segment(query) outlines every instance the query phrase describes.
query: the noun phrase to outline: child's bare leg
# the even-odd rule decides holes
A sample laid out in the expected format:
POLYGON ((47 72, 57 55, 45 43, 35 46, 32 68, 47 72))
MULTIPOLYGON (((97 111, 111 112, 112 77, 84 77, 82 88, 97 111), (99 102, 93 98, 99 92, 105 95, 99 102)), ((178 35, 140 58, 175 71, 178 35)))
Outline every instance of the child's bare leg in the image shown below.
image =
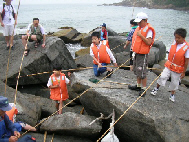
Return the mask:
MULTIPOLYGON (((57 101, 55 106, 57 111, 59 110, 59 103, 57 101)), ((59 112, 58 113, 59 115, 59 112)))
POLYGON ((60 99, 59 108, 59 114, 63 114, 62 113, 63 101, 61 100, 60 99))
POLYGON ((25 127, 22 128, 25 130, 36 131, 36 128, 29 125, 27 123, 25 127))

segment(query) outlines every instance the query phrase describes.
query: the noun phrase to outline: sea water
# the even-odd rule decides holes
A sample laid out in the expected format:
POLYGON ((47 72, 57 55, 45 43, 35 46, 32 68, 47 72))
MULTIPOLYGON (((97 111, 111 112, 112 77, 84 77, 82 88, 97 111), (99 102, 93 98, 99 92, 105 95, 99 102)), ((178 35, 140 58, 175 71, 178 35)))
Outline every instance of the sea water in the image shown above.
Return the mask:
MULTIPOLYGON (((126 32, 130 31, 131 28, 129 23, 131 19, 135 17, 138 12, 146 12, 149 18, 148 21, 155 28, 156 32, 156 39, 161 40, 166 46, 168 50, 174 39, 174 33, 175 29, 182 27, 182 28, 186 28, 189 33, 189 27, 188 25, 189 21, 189 13, 185 11, 181 11, 169 9, 153 9, 133 7, 111 6, 99 6, 96 4, 76 4, 72 3, 72 4, 43 4, 37 5, 38 4, 29 5, 22 5, 21 3, 18 13, 18 23, 16 29, 16 34, 24 34, 29 23, 32 23, 32 19, 37 16, 40 20, 40 23, 45 27, 46 33, 51 32, 55 32, 59 30, 58 28, 67 26, 72 27, 76 29, 82 33, 87 33, 93 29, 99 26, 103 23, 106 23, 108 27, 119 33, 126 32)), ((69 49, 73 51, 72 52, 81 48, 85 48, 78 45, 69 45, 69 49)), ((189 34, 186 39, 189 41, 189 34)), ((2 32, 2 28, 0 28, 0 32, 2 32)), ((17 8, 16 4, 15 6, 16 10, 17 8)))

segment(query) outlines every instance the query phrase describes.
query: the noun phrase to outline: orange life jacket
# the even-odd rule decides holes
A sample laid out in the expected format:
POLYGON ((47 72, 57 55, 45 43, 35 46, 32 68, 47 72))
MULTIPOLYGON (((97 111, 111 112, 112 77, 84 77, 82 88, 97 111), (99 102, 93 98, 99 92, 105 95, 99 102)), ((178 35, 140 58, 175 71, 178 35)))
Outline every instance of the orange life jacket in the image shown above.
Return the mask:
MULTIPOLYGON (((96 45, 93 44, 92 47, 91 47, 95 58, 100 62, 98 63, 105 63, 109 64, 110 62, 110 57, 107 52, 106 49, 106 45, 102 44, 101 45, 99 49, 98 49, 96 45)), ((93 60, 93 63, 96 64, 97 64, 97 62, 93 60)))
POLYGON ((132 48, 133 52, 137 53, 138 54, 148 54, 150 51, 152 45, 153 45, 155 37, 155 31, 153 27, 148 23, 147 24, 144 28, 141 29, 140 27, 137 27, 133 35, 132 42, 132 48), (151 45, 147 45, 138 35, 137 37, 137 33, 140 29, 141 30, 141 34, 145 37, 146 37, 149 30, 152 30, 153 34, 152 40, 152 44, 151 45))
POLYGON ((110 49, 109 45, 109 41, 107 40, 103 40, 99 42, 101 42, 101 44, 105 45, 110 49))
POLYGON ((60 101, 61 99, 64 100, 68 99, 69 97, 67 89, 66 82, 65 74, 61 73, 60 74, 60 81, 59 83, 55 75, 53 74, 51 75, 52 85, 54 86, 60 84, 60 87, 51 89, 50 88, 51 92, 50 97, 52 100, 56 100, 60 101))
POLYGON ((185 61, 185 54, 187 50, 188 48, 189 50, 189 44, 185 42, 186 44, 182 47, 176 52, 177 45, 176 43, 173 45, 172 45, 169 53, 167 62, 165 63, 165 67, 169 68, 170 70, 178 73, 182 73, 184 71, 185 61))
POLYGON ((13 108, 9 111, 6 111, 6 113, 11 121, 13 121, 14 115, 15 115, 19 112, 18 111, 15 107, 11 107, 13 108))

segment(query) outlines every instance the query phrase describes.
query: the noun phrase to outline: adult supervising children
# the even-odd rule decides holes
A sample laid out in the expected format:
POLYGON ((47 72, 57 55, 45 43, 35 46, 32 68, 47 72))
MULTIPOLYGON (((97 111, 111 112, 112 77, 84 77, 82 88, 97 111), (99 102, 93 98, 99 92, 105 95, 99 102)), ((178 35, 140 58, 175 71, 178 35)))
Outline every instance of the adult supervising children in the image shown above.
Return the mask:
POLYGON ((16 11, 13 5, 11 5, 11 1, 13 0, 3 0, 7 3, 4 3, 0 8, 0 21, 1 25, 3 28, 3 35, 4 35, 7 46, 7 48, 8 50, 10 46, 11 48, 12 49, 14 48, 13 43, 14 35, 15 35, 14 24, 16 25, 17 23, 17 16, 16 11), (13 33, 14 30, 14 34, 13 33))
POLYGON ((157 81, 157 87, 154 88, 151 93, 152 95, 156 95, 158 91, 160 86, 165 86, 166 81, 171 77, 171 82, 169 86, 171 92, 169 100, 173 102, 175 101, 175 91, 178 89, 179 83, 180 78, 184 78, 185 74, 189 61, 189 45, 185 40, 185 39, 187 32, 185 29, 181 28, 179 28, 174 32, 175 40, 171 47, 169 51, 168 59, 166 63, 165 64, 165 68, 162 73, 160 77, 157 81))
MULTIPOLYGON (((137 77, 137 84, 133 86, 131 85, 128 86, 129 89, 139 91, 139 97, 146 89, 147 79, 146 75, 147 77, 148 55, 149 53, 152 45, 153 45, 155 37, 155 31, 153 27, 148 23, 147 24, 148 17, 146 13, 141 12, 139 13, 138 13, 135 20, 133 21, 138 23, 138 26, 135 31, 133 35, 132 42, 132 49, 135 54, 134 58, 133 67, 134 72, 137 77)), ((145 92, 142 96, 144 97, 146 94, 145 92)))
POLYGON ((35 41, 35 47, 36 49, 38 45, 41 41, 42 40, 43 40, 42 47, 43 49, 45 46, 45 40, 46 38, 45 31, 42 25, 40 24, 39 23, 39 19, 37 18, 33 18, 33 23, 29 24, 28 29, 27 27, 27 32, 25 36, 22 36, 22 42, 25 48, 24 54, 26 55, 24 56, 27 56, 30 50, 29 49, 28 50, 26 46, 27 40, 29 36, 29 40, 28 41, 31 42, 35 41))
MULTIPOLYGON (((129 45, 132 43, 132 38, 135 31, 138 26, 139 25, 135 22, 133 21, 136 19, 132 19, 131 21, 130 19, 130 24, 132 28, 127 37, 126 43, 124 47, 125 50, 128 46, 129 45)), ((134 69, 133 68, 133 61, 132 56, 133 52, 131 47, 130 50, 130 59, 131 57, 130 62, 130 70, 134 69)))
POLYGON ((101 41, 100 34, 99 32, 93 32, 91 36, 92 38, 92 43, 90 47, 90 54, 93 58, 93 67, 95 76, 99 76, 103 73, 107 71, 108 71, 106 75, 106 76, 109 75, 108 78, 110 78, 112 74, 109 73, 113 72, 113 69, 107 67, 103 67, 103 66, 107 66, 107 64, 110 64, 110 59, 112 60, 115 67, 117 67, 116 59, 114 57, 110 49, 105 45, 100 42, 101 41))
MULTIPOLYGON (((56 106, 57 110, 61 110, 57 113, 59 114, 62 114, 62 109, 61 109, 63 106, 63 101, 67 100, 69 97, 66 84, 69 84, 70 82, 70 80, 66 77, 64 73, 61 73, 62 67, 57 65, 53 67, 53 72, 54 72, 50 77, 47 84, 47 87, 50 88, 50 98, 55 101, 56 101, 56 106)), ((68 76, 70 76, 70 73, 68 73, 68 76)))

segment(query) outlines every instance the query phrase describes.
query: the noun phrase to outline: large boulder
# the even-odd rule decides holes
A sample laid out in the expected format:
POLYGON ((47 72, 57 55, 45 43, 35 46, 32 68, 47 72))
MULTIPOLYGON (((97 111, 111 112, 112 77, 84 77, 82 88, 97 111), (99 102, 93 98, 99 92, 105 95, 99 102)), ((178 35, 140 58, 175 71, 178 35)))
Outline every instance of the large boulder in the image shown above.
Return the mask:
POLYGON ((81 115, 71 112, 65 112, 64 114, 58 115, 53 116, 48 119, 43 123, 42 124, 40 128, 42 131, 46 131, 57 132, 61 134, 65 134, 74 136, 87 137, 96 137, 99 133, 101 131, 102 127, 99 122, 96 122, 91 125, 92 126, 88 125, 96 118, 94 117, 81 115))
POLYGON ((84 36, 85 35, 81 34, 75 29, 71 27, 62 27, 60 31, 53 33, 52 36, 56 36, 62 39, 66 44, 69 43, 76 43, 81 41, 84 36))
POLYGON ((1 95, 2 95, 8 98, 10 104, 16 102, 16 106, 19 112, 17 116, 17 121, 21 121, 29 124, 33 126, 37 123, 38 120, 40 120, 42 107, 41 106, 39 100, 33 96, 28 95, 28 96, 21 94, 18 90, 17 94, 16 91, 16 90, 10 87, 6 86, 6 95, 5 92, 5 84, 1 81, 0 80, 0 85, 1 95), (15 99, 15 92, 16 94, 16 100, 15 99))
MULTIPOLYGON (((22 65, 21 76, 24 76, 19 79, 19 85, 26 85, 47 83, 49 77, 52 73, 53 69, 53 65, 57 64, 61 65, 63 70, 71 69, 75 69, 76 65, 70 53, 66 47, 66 46, 62 40, 56 37, 48 37, 46 40, 46 47, 43 49, 40 44, 38 48, 34 48, 33 42, 28 44, 28 48, 30 48, 30 51, 28 56, 24 57, 23 62, 22 62, 22 57, 24 50, 21 40, 16 40, 15 43, 15 49, 11 51, 11 52, 8 75, 8 80, 7 84, 10 85, 15 85, 17 81, 18 72, 21 64, 21 62, 23 63, 22 65), (37 75, 28 77, 25 76, 28 75, 37 73, 41 73, 44 72, 50 72, 41 75, 37 75)), ((6 48, 6 44, 1 42, 0 43, 2 46, 1 54, 0 59, 1 63, 0 65, 1 69, 0 72, 2 75, 0 79, 1 79, 5 80, 6 76, 6 71, 8 56, 8 51, 4 48, 6 48)))
MULTIPOLYGON (((81 43, 81 45, 85 47, 89 47, 91 44, 91 40, 92 42, 91 38, 91 34, 94 32, 99 32, 100 34, 101 28, 102 27, 98 27, 94 29, 87 34, 84 38, 81 43)), ((110 36, 117 36, 118 34, 114 31, 111 29, 107 27, 108 34, 108 38, 110 36)))
MULTIPOLYGON (((54 133, 52 134, 47 133, 46 141, 49 142, 53 141, 52 140, 52 138, 54 142, 93 142, 93 141, 89 139, 91 138, 86 139, 88 138, 85 138, 73 136, 59 135, 58 133, 54 133), (53 135, 53 134, 54 134, 54 138, 53 135)), ((31 136, 37 139, 36 140, 37 142, 41 142, 44 141, 44 134, 35 133, 31 133, 30 131, 29 135, 33 135, 31 136)))
MULTIPOLYGON (((179 86, 179 90, 177 90, 176 100, 175 103, 169 101, 169 97, 170 93, 168 87, 163 87, 158 91, 158 95, 154 97, 154 96, 149 95, 151 89, 156 86, 156 81, 152 86, 147 92, 146 98, 140 98, 138 102, 126 113, 124 117, 118 121, 115 126, 115 133, 121 141, 126 141, 135 142, 133 141, 147 142, 151 141, 156 142, 187 142, 189 138, 189 130, 188 113, 189 105, 188 103, 189 99, 185 92, 188 92, 188 89, 179 86)), ((112 83, 106 82, 102 82, 97 85, 89 81, 90 78, 94 78, 94 73, 90 70, 86 70, 72 74, 72 85, 76 92, 82 92, 91 87, 94 87, 81 96, 80 100, 85 109, 89 115, 99 116, 100 112, 107 116, 111 113, 113 109, 115 110, 116 118, 120 117, 129 106, 136 101, 139 92, 135 91, 129 90, 127 85, 123 85, 112 83)), ((137 77, 130 71, 118 70, 113 74, 111 78, 104 80, 123 83, 134 84, 136 83, 136 79, 132 79, 137 77)), ((148 82, 147 86, 157 77, 154 73, 150 72, 148 74, 148 82)), ((102 79, 106 74, 102 74, 98 79, 102 79)))

